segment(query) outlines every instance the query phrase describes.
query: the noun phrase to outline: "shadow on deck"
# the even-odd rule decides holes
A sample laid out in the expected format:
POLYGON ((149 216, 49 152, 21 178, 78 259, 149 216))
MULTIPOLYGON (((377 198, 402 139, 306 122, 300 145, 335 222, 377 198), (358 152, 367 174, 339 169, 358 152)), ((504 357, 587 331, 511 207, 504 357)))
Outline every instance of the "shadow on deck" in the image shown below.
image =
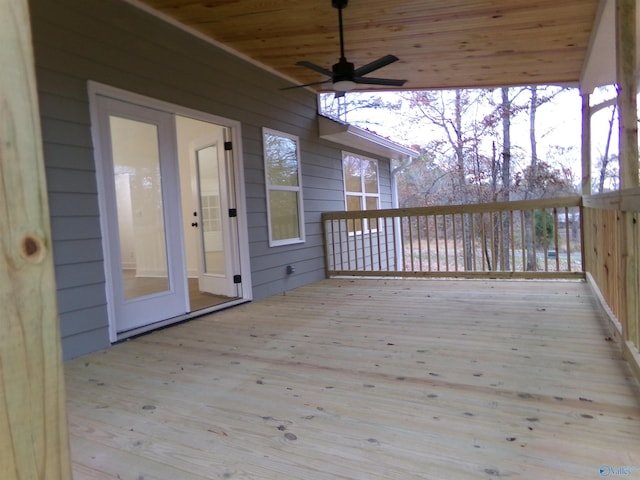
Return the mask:
POLYGON ((530 479, 567 479, 600 478, 600 468, 638 467, 629 477, 640 476, 640 391, 608 330, 587 284, 580 281, 399 280, 331 279, 137 338, 65 364, 71 441, 75 479, 99 478, 188 480, 221 478, 264 479, 470 479, 508 477, 530 479))

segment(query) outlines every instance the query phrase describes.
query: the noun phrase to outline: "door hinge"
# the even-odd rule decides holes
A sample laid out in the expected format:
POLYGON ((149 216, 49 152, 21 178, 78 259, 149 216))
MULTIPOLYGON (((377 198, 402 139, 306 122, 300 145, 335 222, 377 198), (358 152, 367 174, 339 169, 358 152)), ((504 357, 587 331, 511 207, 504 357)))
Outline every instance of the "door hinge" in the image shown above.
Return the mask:
POLYGON ((237 217, 237 210, 236 208, 232 208, 230 209, 229 210, 229 217, 232 218, 237 217))
POLYGON ((235 275, 234 274, 233 279, 234 284, 238 284, 242 282, 242 280, 241 275, 235 275))
POLYGON ((233 149, 232 142, 230 141, 225 141, 224 144, 224 149, 225 151, 229 151, 233 149))

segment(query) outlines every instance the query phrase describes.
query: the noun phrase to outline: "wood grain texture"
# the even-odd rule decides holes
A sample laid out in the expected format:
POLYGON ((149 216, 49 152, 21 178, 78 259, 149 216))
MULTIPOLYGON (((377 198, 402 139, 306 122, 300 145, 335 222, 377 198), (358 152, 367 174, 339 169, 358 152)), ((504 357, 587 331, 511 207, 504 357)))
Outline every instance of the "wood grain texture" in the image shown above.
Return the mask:
POLYGON ((43 162, 27 1, 0 0, 0 107, 0 303, 2 307, 0 345, 0 479, 70 479, 70 464, 66 423, 64 390, 51 244, 43 162))
POLYGON ((619 150, 620 185, 623 189, 639 187, 638 152, 638 137, 636 88, 637 84, 636 73, 637 67, 636 44, 636 11, 637 5, 635 0, 616 0, 616 77, 619 90, 618 98, 619 150))
POLYGON ((627 343, 625 349, 626 357, 635 368, 636 376, 640 370, 640 278, 638 274, 640 254, 640 239, 638 228, 639 205, 637 199, 640 190, 636 187, 615 192, 585 197, 584 202, 585 268, 590 274, 615 319, 621 326, 621 334, 627 343))
POLYGON ((572 479, 597 478, 600 466, 640 465, 640 390, 607 330, 587 284, 580 281, 327 280, 142 337, 65 364, 75 480, 92 478, 153 479, 262 479, 486 479, 499 477, 572 479))
MULTIPOLYGON (((569 0, 561 2, 550 0, 492 0, 430 0, 352 0, 344 11, 345 51, 347 58, 358 66, 388 54, 395 54, 401 60, 373 76, 409 79, 405 87, 411 89, 478 87, 543 83, 576 83, 579 79, 598 5, 598 0, 569 0)), ((143 4, 301 83, 323 80, 320 75, 295 64, 298 60, 306 60, 328 68, 339 59, 338 15, 329 0, 239 0, 232 2, 201 0, 140 0, 143 4)))

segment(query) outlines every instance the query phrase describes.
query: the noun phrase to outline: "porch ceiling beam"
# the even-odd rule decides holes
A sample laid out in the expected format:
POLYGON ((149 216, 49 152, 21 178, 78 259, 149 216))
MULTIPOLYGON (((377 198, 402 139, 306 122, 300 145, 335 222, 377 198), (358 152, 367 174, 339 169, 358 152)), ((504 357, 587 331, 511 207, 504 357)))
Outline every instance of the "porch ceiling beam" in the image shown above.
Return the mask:
POLYGON ((38 479, 61 480, 71 478, 61 353, 51 240, 33 56, 27 0, 0 0, 0 131, 0 304, 3 310, 0 321, 0 478, 5 479, 38 479))

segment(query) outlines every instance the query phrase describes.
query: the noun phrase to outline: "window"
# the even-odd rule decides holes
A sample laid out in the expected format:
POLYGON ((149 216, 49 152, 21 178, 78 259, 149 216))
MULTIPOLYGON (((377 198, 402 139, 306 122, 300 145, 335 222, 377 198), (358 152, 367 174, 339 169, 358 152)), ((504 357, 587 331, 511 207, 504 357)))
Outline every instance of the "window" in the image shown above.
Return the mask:
POLYGON ((304 242, 304 224, 298 137, 263 128, 263 142, 265 166, 269 241, 269 246, 277 246, 304 242))
MULTIPOLYGON (((375 210, 379 208, 379 203, 378 164, 376 160, 348 153, 343 153, 343 168, 345 191, 345 205, 347 211, 375 210)), ((359 219, 349 225, 349 232, 363 232, 363 226, 359 219)), ((368 231, 369 227, 365 222, 364 231, 368 231)))

